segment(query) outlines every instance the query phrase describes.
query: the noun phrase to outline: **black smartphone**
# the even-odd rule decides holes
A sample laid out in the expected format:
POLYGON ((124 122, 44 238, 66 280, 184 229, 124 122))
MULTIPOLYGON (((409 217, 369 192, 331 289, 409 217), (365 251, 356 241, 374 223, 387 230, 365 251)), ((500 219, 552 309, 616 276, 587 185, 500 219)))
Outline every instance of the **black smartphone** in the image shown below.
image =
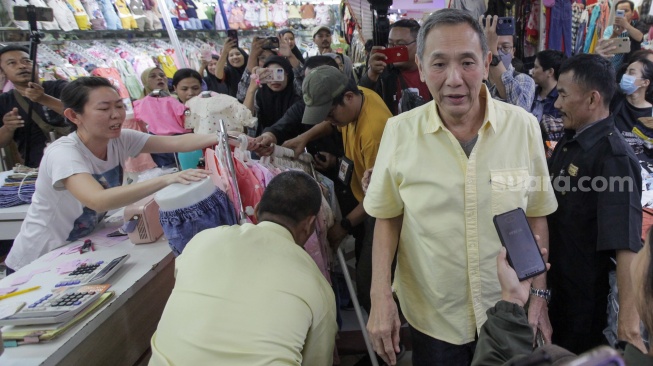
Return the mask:
POLYGON ((519 280, 522 281, 540 274, 546 272, 546 265, 540 251, 540 249, 531 230, 524 212, 520 207, 502 214, 494 216, 493 221, 503 246, 506 247, 508 258, 510 264, 517 274, 519 280))
POLYGON ((30 9, 34 9, 36 21, 53 21, 54 17, 52 8, 40 7, 33 7, 29 8, 28 6, 13 6, 14 19, 18 21, 29 21, 29 13, 30 9))
POLYGON ((236 46, 237 48, 238 46, 238 35, 237 30, 227 30, 227 37, 235 42, 236 46))
POLYGON ((271 50, 276 49, 278 49, 280 44, 279 42, 279 38, 275 36, 271 36, 266 38, 262 46, 263 49, 271 50))
MULTIPOLYGON (((515 32, 514 19, 513 17, 499 17, 497 23, 496 29, 497 35, 501 36, 508 35, 514 35, 515 32)), ((482 18, 484 28, 486 24, 486 17, 482 18)))

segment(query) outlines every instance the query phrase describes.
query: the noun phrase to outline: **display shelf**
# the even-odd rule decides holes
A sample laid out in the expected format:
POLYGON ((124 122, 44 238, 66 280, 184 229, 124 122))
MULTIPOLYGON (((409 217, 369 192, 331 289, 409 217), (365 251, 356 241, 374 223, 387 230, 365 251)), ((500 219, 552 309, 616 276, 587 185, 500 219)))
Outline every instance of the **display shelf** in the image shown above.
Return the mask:
MULTIPOLYGON (((63 31, 61 30, 42 30, 41 32, 45 35, 42 39, 43 43, 53 43, 67 41, 117 40, 156 39, 168 39, 168 33, 164 30, 150 31, 128 30, 104 30, 100 31, 88 30, 63 31)), ((226 30, 175 30, 179 39, 191 39, 214 40, 226 38, 226 30)), ((29 31, 17 29, 0 29, 0 43, 29 43, 29 31)), ((262 29, 242 30, 237 31, 244 36, 253 35, 269 36, 277 34, 277 30, 273 28, 260 28, 262 29)), ((311 29, 302 29, 298 30, 292 29, 298 35, 307 35, 310 37, 311 29)))

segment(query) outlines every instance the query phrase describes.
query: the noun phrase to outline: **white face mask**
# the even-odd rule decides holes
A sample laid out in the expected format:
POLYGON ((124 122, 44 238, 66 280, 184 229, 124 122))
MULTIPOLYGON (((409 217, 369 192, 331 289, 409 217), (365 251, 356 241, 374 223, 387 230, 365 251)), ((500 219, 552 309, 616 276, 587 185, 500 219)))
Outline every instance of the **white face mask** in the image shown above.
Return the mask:
POLYGON ((635 86, 635 81, 640 78, 636 78, 635 76, 624 74, 621 80, 619 85, 622 91, 627 95, 631 95, 640 87, 636 85, 635 86))

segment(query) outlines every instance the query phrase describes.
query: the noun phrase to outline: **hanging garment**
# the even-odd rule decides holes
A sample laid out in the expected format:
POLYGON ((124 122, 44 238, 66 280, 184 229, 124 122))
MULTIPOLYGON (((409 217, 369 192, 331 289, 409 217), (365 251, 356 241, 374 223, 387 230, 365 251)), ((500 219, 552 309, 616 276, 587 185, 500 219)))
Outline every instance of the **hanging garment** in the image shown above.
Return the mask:
POLYGON ((91 28, 94 30, 106 30, 107 28, 105 19, 101 10, 100 6, 96 0, 80 0, 82 3, 89 17, 91 24, 91 28))
POLYGON ((288 16, 287 11, 287 7, 283 0, 277 0, 276 4, 271 5, 272 20, 274 24, 277 28, 285 27, 287 24, 287 20, 288 16))
POLYGON ((216 94, 209 98, 206 98, 200 95, 192 98, 185 103, 191 112, 185 120, 185 129, 193 129, 196 134, 214 134, 220 130, 219 123, 220 119, 224 120, 227 131, 234 131, 243 132, 245 127, 255 127, 257 119, 253 117, 250 110, 239 102, 237 99, 225 94, 216 94))
POLYGON ((70 4, 73 9, 73 14, 76 21, 80 30, 91 30, 91 25, 89 17, 84 8, 80 0, 67 0, 68 4, 70 4))
POLYGON ((315 20, 316 24, 323 25, 327 25, 331 23, 331 19, 329 6, 322 4, 318 4, 315 8, 315 20))
POLYGON ((245 29, 247 28, 244 22, 244 15, 243 10, 241 7, 237 6, 233 6, 230 11, 230 16, 228 19, 230 29, 245 29))
POLYGON ((167 54, 165 55, 159 55, 157 58, 158 61, 167 78, 172 79, 177 70, 177 67, 172 56, 171 56, 167 54))
POLYGON ((300 14, 302 19, 314 19, 316 16, 314 5, 313 5, 309 3, 302 5, 300 9, 300 14))
POLYGON ((592 9, 588 27, 587 28, 587 33, 583 53, 593 53, 589 51, 592 49, 593 51, 592 43, 595 42, 596 36, 596 29, 597 22, 600 16, 601 11, 599 6, 594 6, 592 9))
POLYGON ((551 25, 549 29, 549 38, 548 49, 563 51, 567 57, 571 57, 571 52, 573 47, 571 41, 572 6, 569 0, 555 0, 555 5, 551 10, 551 25))
POLYGON ((257 223, 254 213, 254 209, 260 201, 264 191, 264 186, 244 163, 237 159, 234 159, 234 164, 238 186, 244 209, 252 223, 257 223))
POLYGON ((118 91, 121 98, 129 98, 129 93, 122 79, 118 70, 114 68, 100 67, 94 69, 91 73, 94 76, 104 77, 110 81, 118 91))
POLYGON ((126 3, 126 0, 115 0, 114 4, 121 22, 123 29, 137 29, 138 27, 134 17, 129 7, 126 3))
POLYGON ((574 49, 573 54, 577 54, 582 52, 586 36, 587 36, 586 31, 586 27, 589 17, 589 12, 586 10, 584 10, 581 15, 579 27, 578 28, 578 32, 576 36, 576 40, 574 45, 574 49))
POLYGON ((250 0, 243 4, 244 14, 244 19, 246 24, 248 28, 255 27, 259 27, 259 16, 257 10, 257 4, 250 0))
POLYGON ((120 19, 118 16, 111 0, 96 0, 99 5, 106 23, 107 30, 116 30, 123 29, 120 19))
MULTIPOLYGON (((127 0, 127 4, 133 15, 139 30, 144 31, 146 27, 146 25, 149 21, 145 16, 144 10, 144 6, 142 0, 127 0)), ((151 30, 151 26, 150 26, 148 30, 151 30)))
POLYGON ((123 80, 131 98, 134 100, 141 99, 143 96, 143 86, 140 81, 138 77, 131 64, 127 60, 123 59, 119 59, 113 62, 120 73, 122 80, 123 80))
POLYGON ((50 8, 52 8, 54 17, 61 29, 65 31, 78 30, 80 26, 78 26, 73 13, 68 4, 65 0, 48 0, 47 3, 50 8))
POLYGON ((300 19, 301 17, 300 8, 298 5, 292 4, 288 6, 288 18, 291 19, 300 19))
POLYGON ((144 14, 147 19, 145 25, 146 31, 151 29, 147 29, 149 23, 152 28, 151 30, 158 30, 162 28, 161 20, 162 16, 159 11, 156 4, 156 0, 142 0, 143 4, 144 14))
POLYGON ((269 23, 271 19, 269 13, 268 2, 269 1, 265 0, 263 2, 259 3, 259 5, 257 9, 257 11, 259 15, 259 26, 261 27, 265 27, 269 26, 269 23))
POLYGON ((148 95, 142 99, 134 101, 134 114, 135 118, 144 121, 147 125, 148 130, 151 134, 169 136, 179 134, 183 134, 188 132, 184 127, 184 121, 186 108, 176 97, 154 97, 148 95))

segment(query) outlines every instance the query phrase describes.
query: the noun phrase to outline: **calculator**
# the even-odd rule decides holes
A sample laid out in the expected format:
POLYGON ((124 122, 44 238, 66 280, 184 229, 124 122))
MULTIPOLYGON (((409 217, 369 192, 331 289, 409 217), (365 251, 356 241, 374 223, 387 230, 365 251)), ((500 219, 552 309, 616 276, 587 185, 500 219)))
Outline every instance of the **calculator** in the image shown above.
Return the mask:
POLYGON ((113 275, 126 261, 129 257, 129 253, 120 257, 118 257, 107 263, 100 261, 90 264, 81 264, 72 272, 67 275, 65 279, 56 284, 55 287, 62 287, 88 284, 105 283, 107 279, 113 275))
POLYGON ((62 323, 71 319, 89 305, 95 302, 111 286, 107 284, 101 285, 88 285, 56 289, 51 293, 46 295, 24 307, 16 313, 10 316, 0 319, 0 325, 32 325, 62 323))

